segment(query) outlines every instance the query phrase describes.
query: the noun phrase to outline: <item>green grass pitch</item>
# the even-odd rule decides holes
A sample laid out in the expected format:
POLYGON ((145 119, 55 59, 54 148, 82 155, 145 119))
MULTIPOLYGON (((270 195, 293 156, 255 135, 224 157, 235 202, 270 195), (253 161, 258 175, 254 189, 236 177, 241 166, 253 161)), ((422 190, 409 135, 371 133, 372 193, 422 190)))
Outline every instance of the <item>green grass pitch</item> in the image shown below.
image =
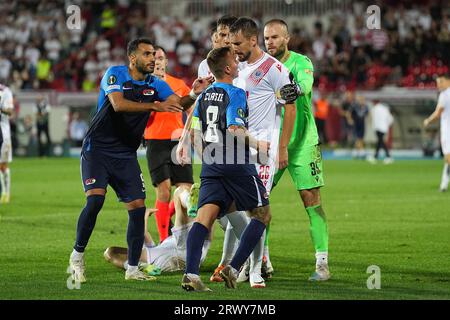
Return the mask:
MULTIPOLYGON (((314 251, 309 235, 309 227, 307 215, 300 203, 300 199, 287 173, 270 198, 273 214, 271 230, 271 257, 275 270, 274 278, 268 281, 266 289, 251 289, 248 284, 240 284, 237 290, 226 290, 222 284, 211 284, 212 293, 186 293, 180 287, 181 273, 164 274, 152 282, 125 282, 123 272, 106 262, 102 255, 106 247, 112 245, 126 246, 125 236, 127 221, 127 213, 110 188, 86 253, 87 275, 88 282, 78 290, 69 290, 66 285, 68 260, 74 240, 77 219, 84 202, 77 159, 15 159, 12 165, 12 202, 7 205, 0 205, 0 240, 1 246, 0 299, 174 299, 252 299, 256 300, 275 299, 450 299, 450 192, 442 193, 437 192, 443 161, 399 161, 389 166, 356 161, 324 161, 326 186, 322 192, 324 208, 328 218, 330 237, 330 265, 332 280, 322 283, 313 283, 306 281, 314 266, 314 251), (369 290, 366 283, 369 276, 366 269, 372 265, 380 266, 381 273, 381 290, 369 290)), ((216 227, 214 240, 207 259, 200 270, 205 282, 220 260, 223 232, 216 227)), ((151 185, 145 162, 140 162, 149 190, 151 185)), ((155 198, 153 190, 148 193, 147 205, 152 206, 155 198)), ((152 219, 151 233, 156 236, 156 229, 152 219)))

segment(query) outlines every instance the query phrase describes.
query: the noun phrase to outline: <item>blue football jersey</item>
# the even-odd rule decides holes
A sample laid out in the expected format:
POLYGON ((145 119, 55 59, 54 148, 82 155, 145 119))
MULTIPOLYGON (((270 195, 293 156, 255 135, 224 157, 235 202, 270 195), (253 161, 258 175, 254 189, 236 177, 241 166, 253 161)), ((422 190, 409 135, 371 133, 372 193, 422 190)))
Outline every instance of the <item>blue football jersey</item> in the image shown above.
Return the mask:
POLYGON ((114 157, 120 158, 136 156, 136 151, 140 145, 150 112, 115 112, 107 94, 114 92, 122 92, 125 99, 137 102, 151 103, 157 101, 164 101, 174 93, 167 83, 152 75, 148 75, 145 80, 141 81, 133 80, 128 71, 128 67, 124 65, 110 67, 104 75, 101 81, 96 113, 93 118, 83 143, 83 150, 87 151, 94 150, 100 151, 114 157))
POLYGON ((193 113, 192 127, 202 132, 203 145, 202 166, 201 177, 224 176, 241 176, 256 175, 255 165, 250 163, 249 158, 249 149, 242 142, 238 142, 236 138, 228 131, 229 126, 234 125, 248 127, 247 119, 248 113, 246 95, 245 91, 230 84, 222 83, 214 83, 205 90, 199 97, 193 113))

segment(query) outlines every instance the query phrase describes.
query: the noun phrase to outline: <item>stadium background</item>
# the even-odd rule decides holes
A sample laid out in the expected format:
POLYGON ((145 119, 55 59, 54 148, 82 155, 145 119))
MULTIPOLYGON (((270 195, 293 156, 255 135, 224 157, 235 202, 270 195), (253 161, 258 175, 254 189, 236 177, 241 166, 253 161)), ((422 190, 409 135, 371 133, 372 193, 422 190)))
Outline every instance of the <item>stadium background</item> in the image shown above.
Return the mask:
MULTIPOLYGON (((274 196, 274 211, 282 212, 273 224, 284 235, 277 240, 274 235, 274 250, 281 250, 289 242, 289 256, 274 253, 281 282, 272 281, 265 293, 256 293, 247 288, 237 295, 240 299, 353 298, 449 298, 448 281, 449 259, 448 222, 449 196, 436 193, 441 167, 438 140, 438 124, 425 132, 421 125, 424 117, 433 111, 438 96, 434 81, 437 74, 448 71, 450 55, 450 10, 447 1, 337 1, 284 0, 234 1, 219 0, 199 1, 12 1, 0 3, 0 82, 8 85, 14 91, 16 112, 13 118, 15 159, 12 165, 12 203, 0 206, 1 241, 9 246, 1 262, 3 267, 0 298, 147 298, 144 285, 131 285, 116 297, 108 291, 122 278, 97 255, 107 245, 124 243, 125 216, 111 194, 90 246, 92 254, 88 258, 88 274, 106 280, 78 294, 66 290, 64 270, 83 196, 78 175, 78 149, 71 138, 69 128, 75 111, 88 122, 95 108, 99 80, 108 66, 126 63, 126 41, 139 36, 148 36, 169 53, 169 73, 182 78, 190 85, 195 77, 198 65, 210 48, 209 32, 212 22, 225 13, 251 16, 260 23, 274 17, 287 19, 291 33, 290 49, 309 55, 315 65, 315 100, 324 94, 330 105, 326 126, 328 143, 324 144, 326 187, 324 191, 325 206, 330 217, 331 247, 330 265, 337 281, 318 288, 303 283, 311 261, 306 216, 300 207, 298 197, 287 177, 274 196), (371 166, 364 162, 352 160, 341 162, 335 159, 351 159, 351 145, 346 140, 341 111, 345 93, 350 90, 365 98, 370 106, 375 99, 388 103, 396 119, 389 139, 395 159, 415 159, 408 161, 399 161, 390 167, 371 166), (18 159, 22 156, 34 157, 38 154, 34 107, 37 99, 42 94, 52 107, 50 114, 51 156, 70 156, 74 159, 18 159), (365 288, 365 267, 383 262, 387 265, 390 290, 372 293, 365 288), (368 30, 366 8, 374 4, 381 8, 381 30, 368 30), (68 30, 66 7, 76 4, 81 10, 81 29, 68 30), (431 161, 423 161, 425 145, 432 145, 431 161), (298 271, 303 275, 293 276, 292 283, 289 275, 298 271), (277 265, 276 256, 286 259, 277 265), (291 226, 292 215, 299 219, 291 226), (23 264, 28 264, 23 272, 18 271, 23 264)), ((178 291, 179 274, 163 279, 158 298, 186 298, 178 291)), ((222 235, 218 233, 205 270, 210 272, 218 260, 222 235)), ((368 117, 365 140, 369 151, 375 140, 368 117)), ((141 163, 146 181, 150 186, 146 165, 141 163)), ((233 294, 224 292, 222 296, 209 298, 233 298, 233 294)), ((153 203, 154 194, 151 190, 147 195, 153 203)))

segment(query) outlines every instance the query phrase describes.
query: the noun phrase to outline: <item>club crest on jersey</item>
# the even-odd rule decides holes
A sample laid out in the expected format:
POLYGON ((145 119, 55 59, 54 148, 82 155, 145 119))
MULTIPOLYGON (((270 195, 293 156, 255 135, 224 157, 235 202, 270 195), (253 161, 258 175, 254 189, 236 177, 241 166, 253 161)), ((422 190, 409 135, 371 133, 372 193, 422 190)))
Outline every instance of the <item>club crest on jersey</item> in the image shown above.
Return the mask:
POLYGON ((264 76, 264 74, 261 70, 257 69, 252 75, 252 76, 253 79, 251 80, 258 81, 264 76))
POLYGON ((117 80, 115 76, 113 75, 112 75, 108 77, 108 79, 107 83, 110 85, 111 85, 115 84, 117 80))
POLYGON ((146 96, 150 96, 154 95, 154 90, 152 89, 147 89, 143 90, 143 95, 146 96))
POLYGON ((276 66, 279 71, 281 72, 281 66, 282 65, 278 64, 276 66))
POLYGON ((243 109, 242 108, 238 108, 237 110, 237 114, 240 116, 238 117, 245 118, 245 113, 243 109))
POLYGON ((94 178, 90 178, 85 180, 85 185, 91 185, 95 183, 96 181, 96 179, 94 178))

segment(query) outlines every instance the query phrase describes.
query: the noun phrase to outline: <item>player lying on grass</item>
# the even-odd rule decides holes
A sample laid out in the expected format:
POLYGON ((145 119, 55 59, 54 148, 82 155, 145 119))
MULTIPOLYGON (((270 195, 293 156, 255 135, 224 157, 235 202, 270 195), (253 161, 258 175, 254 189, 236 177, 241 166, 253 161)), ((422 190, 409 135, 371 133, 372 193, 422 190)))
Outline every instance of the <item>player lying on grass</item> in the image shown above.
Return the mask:
MULTIPOLYGON (((150 234, 146 228, 145 244, 140 257, 140 269, 150 275, 157 275, 159 270, 163 272, 172 272, 182 270, 186 267, 186 238, 192 226, 192 218, 188 217, 187 213, 187 209, 190 205, 190 201, 197 201, 196 197, 191 197, 189 189, 185 186, 180 186, 175 190, 173 199, 175 207, 175 223, 172 229, 172 234, 156 247, 153 242, 150 234)), ((106 249, 104 253, 105 259, 120 268, 126 269, 127 265, 127 256, 128 252, 126 248, 113 246, 106 249)), ((210 245, 210 241, 206 240, 203 246, 200 262, 204 261, 210 245)), ((156 210, 152 209, 148 209, 145 216, 146 220, 156 210)))
POLYGON ((254 249, 261 237, 270 218, 268 195, 264 186, 256 171, 250 155, 250 147, 258 150, 260 162, 266 161, 269 145, 267 141, 258 141, 251 136, 247 129, 247 122, 248 112, 246 95, 245 91, 232 85, 233 81, 238 75, 238 65, 234 53, 229 46, 211 50, 207 58, 208 66, 215 77, 216 82, 205 90, 198 98, 193 114, 190 135, 197 154, 202 157, 201 182, 198 205, 198 213, 195 221, 188 235, 187 242, 186 268, 182 281, 182 288, 188 291, 211 291, 202 282, 199 275, 201 253, 203 245, 215 220, 236 209, 248 212, 251 220, 243 232, 239 246, 229 265, 222 270, 220 274, 228 288, 236 288, 236 281, 241 267, 254 249))

